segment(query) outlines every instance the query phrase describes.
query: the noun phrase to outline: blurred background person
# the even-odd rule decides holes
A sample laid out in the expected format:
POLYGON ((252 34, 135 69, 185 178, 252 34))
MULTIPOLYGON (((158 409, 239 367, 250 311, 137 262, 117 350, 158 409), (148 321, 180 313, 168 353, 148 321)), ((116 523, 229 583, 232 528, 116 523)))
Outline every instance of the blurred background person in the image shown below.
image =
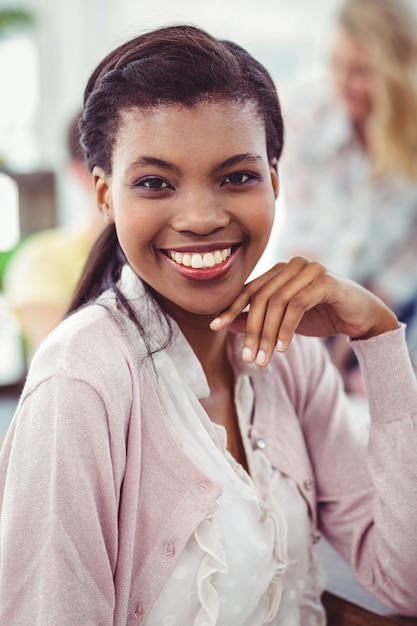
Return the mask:
POLYGON ((83 191, 83 219, 74 224, 37 232, 26 238, 9 260, 4 273, 4 292, 21 325, 22 333, 29 358, 49 332, 60 322, 71 299, 73 291, 91 247, 102 228, 102 220, 93 198, 91 175, 85 165, 79 140, 78 113, 70 123, 67 135, 67 146, 70 160, 69 167, 70 174, 83 191))
MULTIPOLYGON (((275 246, 277 256, 288 258, 296 254, 319 259, 334 271, 347 275, 371 289, 395 310, 400 320, 409 323, 408 335, 409 347, 417 364, 416 318, 417 280, 417 19, 404 0, 346 0, 340 7, 334 30, 328 76, 297 89, 289 100, 286 113, 287 141, 282 162, 281 177, 285 199, 285 217, 279 241, 275 246)), ((347 389, 359 390, 349 348, 333 342, 331 351, 344 376, 347 389)))

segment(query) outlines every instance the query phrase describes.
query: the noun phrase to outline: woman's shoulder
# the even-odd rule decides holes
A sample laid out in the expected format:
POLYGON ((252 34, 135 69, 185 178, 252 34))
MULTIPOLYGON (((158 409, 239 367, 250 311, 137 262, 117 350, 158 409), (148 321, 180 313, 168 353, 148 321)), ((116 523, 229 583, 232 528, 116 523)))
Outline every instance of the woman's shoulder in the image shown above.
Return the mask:
POLYGON ((109 308, 93 303, 83 308, 64 319, 48 336, 42 343, 34 355, 30 366, 28 380, 34 385, 58 372, 64 372, 68 377, 89 380, 95 380, 104 367, 117 379, 122 379, 130 368, 130 364, 135 358, 135 348, 124 331, 123 326, 109 308))

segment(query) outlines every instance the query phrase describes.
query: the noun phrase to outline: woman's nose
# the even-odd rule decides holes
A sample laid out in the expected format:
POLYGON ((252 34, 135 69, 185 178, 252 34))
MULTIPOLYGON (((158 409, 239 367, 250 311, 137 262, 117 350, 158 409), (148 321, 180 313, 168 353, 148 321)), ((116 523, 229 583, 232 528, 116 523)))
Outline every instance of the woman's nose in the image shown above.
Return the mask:
POLYGON ((179 232, 183 232, 187 231, 202 235, 210 233, 217 229, 225 227, 230 221, 230 217, 225 208, 221 206, 217 199, 209 192, 192 191, 177 198, 175 214, 171 222, 172 227, 179 232))

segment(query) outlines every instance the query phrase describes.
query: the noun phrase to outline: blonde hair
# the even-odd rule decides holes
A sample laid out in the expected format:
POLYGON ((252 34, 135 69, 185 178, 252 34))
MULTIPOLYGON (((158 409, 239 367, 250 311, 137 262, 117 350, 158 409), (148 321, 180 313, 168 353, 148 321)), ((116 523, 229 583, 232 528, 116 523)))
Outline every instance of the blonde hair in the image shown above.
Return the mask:
POLYGON ((374 173, 378 175, 390 173, 401 174, 412 180, 417 181, 417 24, 416 17, 403 0, 346 0, 339 13, 338 23, 361 43, 368 52, 372 66, 373 94, 373 106, 367 131, 370 155, 374 173))

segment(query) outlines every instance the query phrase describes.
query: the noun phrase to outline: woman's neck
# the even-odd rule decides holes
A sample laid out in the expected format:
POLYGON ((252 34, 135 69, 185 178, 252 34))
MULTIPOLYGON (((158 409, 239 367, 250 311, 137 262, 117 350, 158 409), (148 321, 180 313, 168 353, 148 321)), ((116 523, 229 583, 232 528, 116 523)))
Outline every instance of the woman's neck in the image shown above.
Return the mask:
POLYGON ((212 319, 197 319, 195 324, 177 322, 201 364, 206 376, 210 388, 213 389, 221 385, 230 369, 230 366, 227 355, 227 340, 228 330, 215 332, 209 328, 209 323, 212 319))
POLYGON ((228 331, 226 330, 215 332, 211 330, 210 323, 216 316, 215 314, 209 315, 195 314, 185 310, 175 305, 169 301, 167 302, 162 299, 161 304, 178 325, 197 357, 201 364, 207 379, 210 388, 216 387, 230 368, 227 357, 228 331))

